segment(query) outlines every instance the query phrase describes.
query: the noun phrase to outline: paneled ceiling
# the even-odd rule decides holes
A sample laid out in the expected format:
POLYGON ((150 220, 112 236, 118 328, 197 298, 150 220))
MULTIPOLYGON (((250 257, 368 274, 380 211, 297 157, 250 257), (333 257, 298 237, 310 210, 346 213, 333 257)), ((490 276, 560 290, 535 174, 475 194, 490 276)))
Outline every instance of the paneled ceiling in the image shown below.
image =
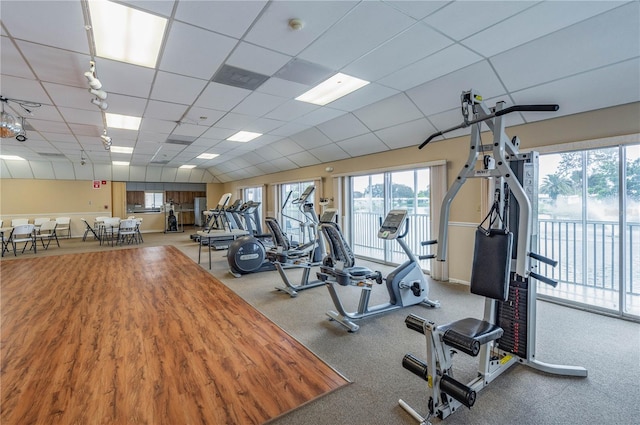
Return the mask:
MULTIPOLYGON (((1 178, 70 179, 179 182, 226 182, 420 144, 428 135, 461 123, 459 93, 472 88, 478 90, 490 105, 501 99, 510 104, 559 103, 558 113, 508 114, 508 126, 640 101, 640 2, 632 1, 124 1, 119 3, 169 19, 155 69, 93 56, 87 1, 1 1, 1 96, 41 103, 30 115, 13 101, 6 105, 9 113, 26 119, 28 140, 22 143, 10 138, 0 140, 1 154, 22 156, 26 161, 2 160, 1 178), (102 112, 90 102, 86 72, 92 59, 108 97, 108 112, 143 117, 139 131, 108 129, 114 145, 134 148, 132 155, 105 151, 100 138, 104 128, 102 112), (365 87, 322 107, 294 99, 337 71, 370 81, 365 87), (267 76, 266 81, 252 90, 212 81, 216 73, 225 65, 267 76), (264 134, 245 144, 225 139, 241 129, 264 134), (291 29, 287 23, 294 17, 304 22, 300 30, 291 29), (212 160, 196 159, 202 153, 220 154, 212 160), (129 166, 111 164, 115 161, 129 161, 129 166), (184 164, 196 165, 194 169, 179 169, 184 164)), ((446 136, 459 136, 462 130, 446 136)))

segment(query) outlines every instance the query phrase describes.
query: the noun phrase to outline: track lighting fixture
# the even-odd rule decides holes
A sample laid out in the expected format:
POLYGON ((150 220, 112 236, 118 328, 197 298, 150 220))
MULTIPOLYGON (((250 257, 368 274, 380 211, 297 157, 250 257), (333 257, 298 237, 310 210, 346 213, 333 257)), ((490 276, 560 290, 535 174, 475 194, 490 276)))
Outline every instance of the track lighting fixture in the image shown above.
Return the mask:
POLYGON ((105 150, 110 150, 110 148, 112 144, 112 139, 111 137, 107 135, 107 131, 108 130, 104 129, 103 133, 100 137, 104 146, 105 150))
POLYGON ((24 118, 20 116, 20 129, 19 133, 15 137, 17 141, 21 142, 25 142, 27 139, 26 130, 24 124, 24 118))
POLYGON ((95 99, 91 99, 91 103, 99 107, 103 111, 108 109, 108 104, 106 101, 98 99, 99 98, 93 98, 95 99))
POLYGON ((84 75, 87 79, 89 84, 92 89, 98 90, 102 88, 102 84, 98 79, 96 76, 95 67, 95 63, 94 61, 90 61, 90 70, 84 73, 84 75))
POLYGON ((94 95, 101 100, 106 100, 108 95, 104 90, 101 90, 89 89, 89 92, 94 95))

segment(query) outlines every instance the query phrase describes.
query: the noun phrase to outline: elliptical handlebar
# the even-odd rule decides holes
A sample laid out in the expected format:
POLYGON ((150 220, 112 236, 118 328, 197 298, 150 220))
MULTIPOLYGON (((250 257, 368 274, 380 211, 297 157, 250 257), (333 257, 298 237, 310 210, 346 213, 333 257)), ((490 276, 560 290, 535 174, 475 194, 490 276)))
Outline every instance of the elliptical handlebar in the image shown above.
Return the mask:
POLYGON ((475 120, 467 121, 466 118, 463 123, 445 130, 440 131, 429 136, 418 148, 421 149, 425 147, 429 142, 435 138, 451 131, 467 127, 474 124, 511 113, 512 112, 551 112, 559 110, 559 105, 555 104, 537 104, 535 105, 514 105, 475 120))

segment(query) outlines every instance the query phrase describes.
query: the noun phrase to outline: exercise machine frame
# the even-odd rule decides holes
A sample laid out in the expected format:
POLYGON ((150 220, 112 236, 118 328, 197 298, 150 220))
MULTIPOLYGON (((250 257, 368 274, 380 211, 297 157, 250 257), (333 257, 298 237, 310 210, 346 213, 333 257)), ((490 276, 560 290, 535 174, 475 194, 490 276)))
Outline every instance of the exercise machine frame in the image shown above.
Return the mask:
POLYGON ((400 398, 399 404, 421 424, 428 424, 431 417, 445 418, 464 405, 470 408, 475 402, 476 392, 485 387, 514 364, 522 364, 547 373, 585 378, 588 372, 584 367, 550 364, 537 360, 535 347, 536 327, 536 285, 531 278, 554 286, 558 283, 535 272, 538 261, 554 266, 556 262, 531 251, 537 242, 533 222, 537 190, 537 152, 519 153, 520 140, 516 137, 510 139, 505 132, 504 114, 521 111, 556 111, 559 105, 518 105, 504 108, 504 102, 498 102, 492 110, 485 105, 480 94, 472 90, 462 93, 461 99, 464 122, 457 126, 433 134, 419 146, 420 150, 434 138, 450 131, 471 126, 470 146, 467 161, 444 197, 441 209, 437 256, 438 261, 446 261, 448 233, 448 221, 451 203, 461 187, 469 178, 490 178, 490 190, 499 211, 509 211, 495 222, 495 228, 515 228, 513 256, 509 247, 510 268, 508 292, 502 300, 474 291, 472 274, 472 292, 486 296, 483 320, 465 319, 441 326, 411 314, 405 321, 407 327, 426 335, 427 359, 425 363, 408 353, 402 361, 405 368, 427 381, 429 411, 426 419, 400 398), (479 357, 478 377, 465 385, 452 378, 452 356, 455 349, 479 357), (481 144, 481 124, 486 123, 493 135, 491 146, 481 144), (511 195, 517 201, 515 206, 508 206, 511 195), (484 164, 482 170, 475 167, 480 163, 484 164), (481 162, 478 157, 481 153, 485 154, 481 162))
POLYGON ((406 210, 395 209, 388 212, 378 231, 378 237, 385 240, 396 240, 409 259, 394 269, 383 279, 379 271, 373 271, 365 267, 355 266, 354 257, 336 223, 323 223, 321 227, 331 247, 331 264, 325 263, 318 274, 319 279, 325 281, 336 310, 330 310, 326 313, 330 320, 335 321, 345 327, 351 333, 357 332, 360 327, 353 321, 418 304, 429 307, 440 307, 439 301, 433 301, 428 298, 429 292, 429 285, 427 279, 419 265, 418 259, 404 240, 409 228, 408 218, 406 210), (344 286, 357 286, 362 287, 356 312, 348 312, 344 306, 336 288, 337 284, 344 286), (384 279, 390 301, 373 306, 369 306, 372 288, 374 283, 382 284, 384 279))

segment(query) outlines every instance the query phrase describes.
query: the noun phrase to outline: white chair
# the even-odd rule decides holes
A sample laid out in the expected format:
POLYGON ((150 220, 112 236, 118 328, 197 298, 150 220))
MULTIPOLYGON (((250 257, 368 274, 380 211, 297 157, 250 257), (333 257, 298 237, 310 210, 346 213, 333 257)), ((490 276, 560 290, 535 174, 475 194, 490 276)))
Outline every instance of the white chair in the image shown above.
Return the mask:
POLYGON ((17 219, 12 219, 11 223, 11 227, 14 227, 29 224, 29 219, 21 218, 15 218, 17 219))
POLYGON ((100 235, 101 239, 101 244, 110 242, 113 247, 114 240, 117 243, 118 238, 120 222, 120 218, 107 218, 102 222, 100 235))
POLYGON ((56 233, 57 221, 51 220, 41 224, 39 231, 36 235, 36 239, 40 240, 44 249, 47 250, 52 240, 56 241, 58 247, 60 247, 59 241, 56 233), (45 246, 45 240, 48 241, 45 246))
POLYGON ((58 233, 62 236, 62 233, 66 232, 66 234, 67 238, 71 238, 70 224, 71 218, 69 217, 57 217, 55 220, 57 224, 56 231, 58 233))
POLYGON ((38 217, 34 219, 34 224, 36 228, 37 231, 43 223, 50 221, 50 218, 49 218, 38 217))
POLYGON ((24 224, 13 227, 8 241, 12 246, 15 257, 17 254, 17 244, 25 242, 21 252, 24 253, 25 249, 30 242, 31 244, 30 250, 32 247, 35 253, 37 253, 37 248, 35 234, 35 226, 32 224, 24 224))
POLYGON ((119 224, 118 237, 118 244, 123 244, 125 243, 130 244, 135 242, 136 244, 138 243, 137 232, 137 220, 133 219, 129 219, 125 220, 121 220, 119 224))

